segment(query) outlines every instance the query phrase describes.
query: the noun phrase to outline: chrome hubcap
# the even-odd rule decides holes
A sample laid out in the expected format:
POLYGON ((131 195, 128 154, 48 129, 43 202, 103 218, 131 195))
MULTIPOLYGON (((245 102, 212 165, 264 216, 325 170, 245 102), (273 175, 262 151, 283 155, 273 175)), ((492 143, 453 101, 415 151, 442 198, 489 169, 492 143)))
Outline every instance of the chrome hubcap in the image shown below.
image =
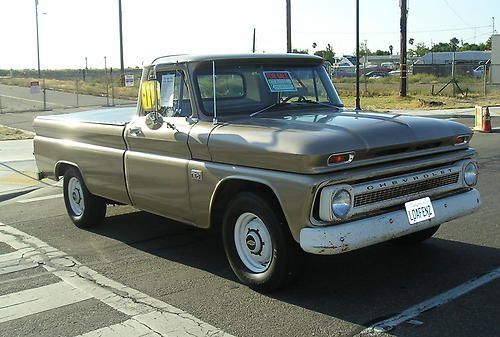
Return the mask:
POLYGON ((79 216, 83 214, 85 208, 82 188, 79 179, 75 177, 71 177, 68 183, 68 187, 67 188, 69 204, 71 209, 76 216, 79 216))
POLYGON ((241 260, 246 267, 253 272, 257 273, 261 273, 267 270, 271 262, 273 249, 270 233, 262 220, 253 213, 248 212, 240 215, 236 221, 234 233, 234 238, 236 249, 241 260))

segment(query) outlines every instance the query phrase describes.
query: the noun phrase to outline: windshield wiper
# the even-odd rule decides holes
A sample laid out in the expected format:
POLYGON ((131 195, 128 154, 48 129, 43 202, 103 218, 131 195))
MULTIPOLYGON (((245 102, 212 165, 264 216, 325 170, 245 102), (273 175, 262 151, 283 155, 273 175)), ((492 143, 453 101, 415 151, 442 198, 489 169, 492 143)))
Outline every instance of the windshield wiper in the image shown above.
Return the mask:
POLYGON ((274 103, 262 109, 252 113, 248 116, 253 117, 259 114, 269 110, 275 107, 280 106, 288 105, 290 103, 280 102, 276 102, 278 103, 274 103))
POLYGON ((332 108, 337 108, 335 109, 339 110, 344 107, 343 106, 335 105, 333 104, 316 101, 306 99, 299 102, 293 102, 296 104, 302 104, 300 103, 309 104, 315 104, 332 108))

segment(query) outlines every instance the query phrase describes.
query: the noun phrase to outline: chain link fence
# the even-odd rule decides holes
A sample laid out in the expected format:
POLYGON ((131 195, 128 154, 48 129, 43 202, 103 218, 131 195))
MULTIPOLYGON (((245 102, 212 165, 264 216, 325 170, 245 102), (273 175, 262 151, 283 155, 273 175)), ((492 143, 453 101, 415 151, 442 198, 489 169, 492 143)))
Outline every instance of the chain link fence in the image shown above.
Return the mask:
MULTIPOLYGON (((408 72, 407 91, 408 96, 420 96, 437 101, 442 97, 454 97, 472 100, 476 98, 498 98, 498 105, 500 101, 500 83, 492 83, 489 69, 492 65, 485 67, 476 63, 474 64, 456 64, 454 70, 452 64, 432 65, 413 65, 408 72), (486 67, 486 73, 483 72, 486 67)), ((361 95, 365 97, 384 96, 398 96, 400 91, 400 71, 387 72, 376 68, 367 68, 365 72, 361 68, 360 87, 361 95)), ((356 89, 355 69, 346 69, 342 71, 333 71, 332 79, 341 97, 355 97, 356 89)))
POLYGON ((100 107, 136 105, 137 93, 142 70, 138 68, 125 70, 127 75, 133 76, 133 85, 129 87, 122 86, 122 80, 119 72, 112 69, 51 70, 42 71, 40 80, 37 70, 0 70, 0 113, 78 108, 83 107, 100 107))

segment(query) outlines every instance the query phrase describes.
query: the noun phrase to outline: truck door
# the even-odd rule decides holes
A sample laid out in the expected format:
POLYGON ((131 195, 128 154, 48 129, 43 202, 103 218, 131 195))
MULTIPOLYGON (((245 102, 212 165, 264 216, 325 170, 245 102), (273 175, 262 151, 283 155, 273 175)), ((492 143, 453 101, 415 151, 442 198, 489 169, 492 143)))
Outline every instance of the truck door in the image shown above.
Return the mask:
POLYGON ((133 205, 141 209, 181 221, 191 222, 189 201, 187 168, 191 155, 188 145, 189 131, 195 122, 191 118, 192 107, 190 95, 183 70, 174 70, 157 73, 157 78, 160 94, 158 113, 162 116, 163 122, 158 129, 153 129, 147 126, 147 117, 140 113, 125 129, 125 137, 128 148, 125 154, 125 172, 129 194, 133 205))

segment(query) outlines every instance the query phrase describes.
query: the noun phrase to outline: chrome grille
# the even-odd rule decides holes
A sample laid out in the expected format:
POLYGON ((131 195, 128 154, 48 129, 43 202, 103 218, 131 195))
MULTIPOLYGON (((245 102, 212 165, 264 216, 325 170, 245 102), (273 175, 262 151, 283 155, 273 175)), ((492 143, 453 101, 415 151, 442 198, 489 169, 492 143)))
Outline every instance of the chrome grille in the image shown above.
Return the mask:
POLYGON ((365 193, 354 196, 354 207, 358 207, 392 199, 398 198, 422 192, 457 183, 459 178, 459 173, 457 172, 451 174, 430 179, 399 186, 391 187, 380 190, 365 193))

